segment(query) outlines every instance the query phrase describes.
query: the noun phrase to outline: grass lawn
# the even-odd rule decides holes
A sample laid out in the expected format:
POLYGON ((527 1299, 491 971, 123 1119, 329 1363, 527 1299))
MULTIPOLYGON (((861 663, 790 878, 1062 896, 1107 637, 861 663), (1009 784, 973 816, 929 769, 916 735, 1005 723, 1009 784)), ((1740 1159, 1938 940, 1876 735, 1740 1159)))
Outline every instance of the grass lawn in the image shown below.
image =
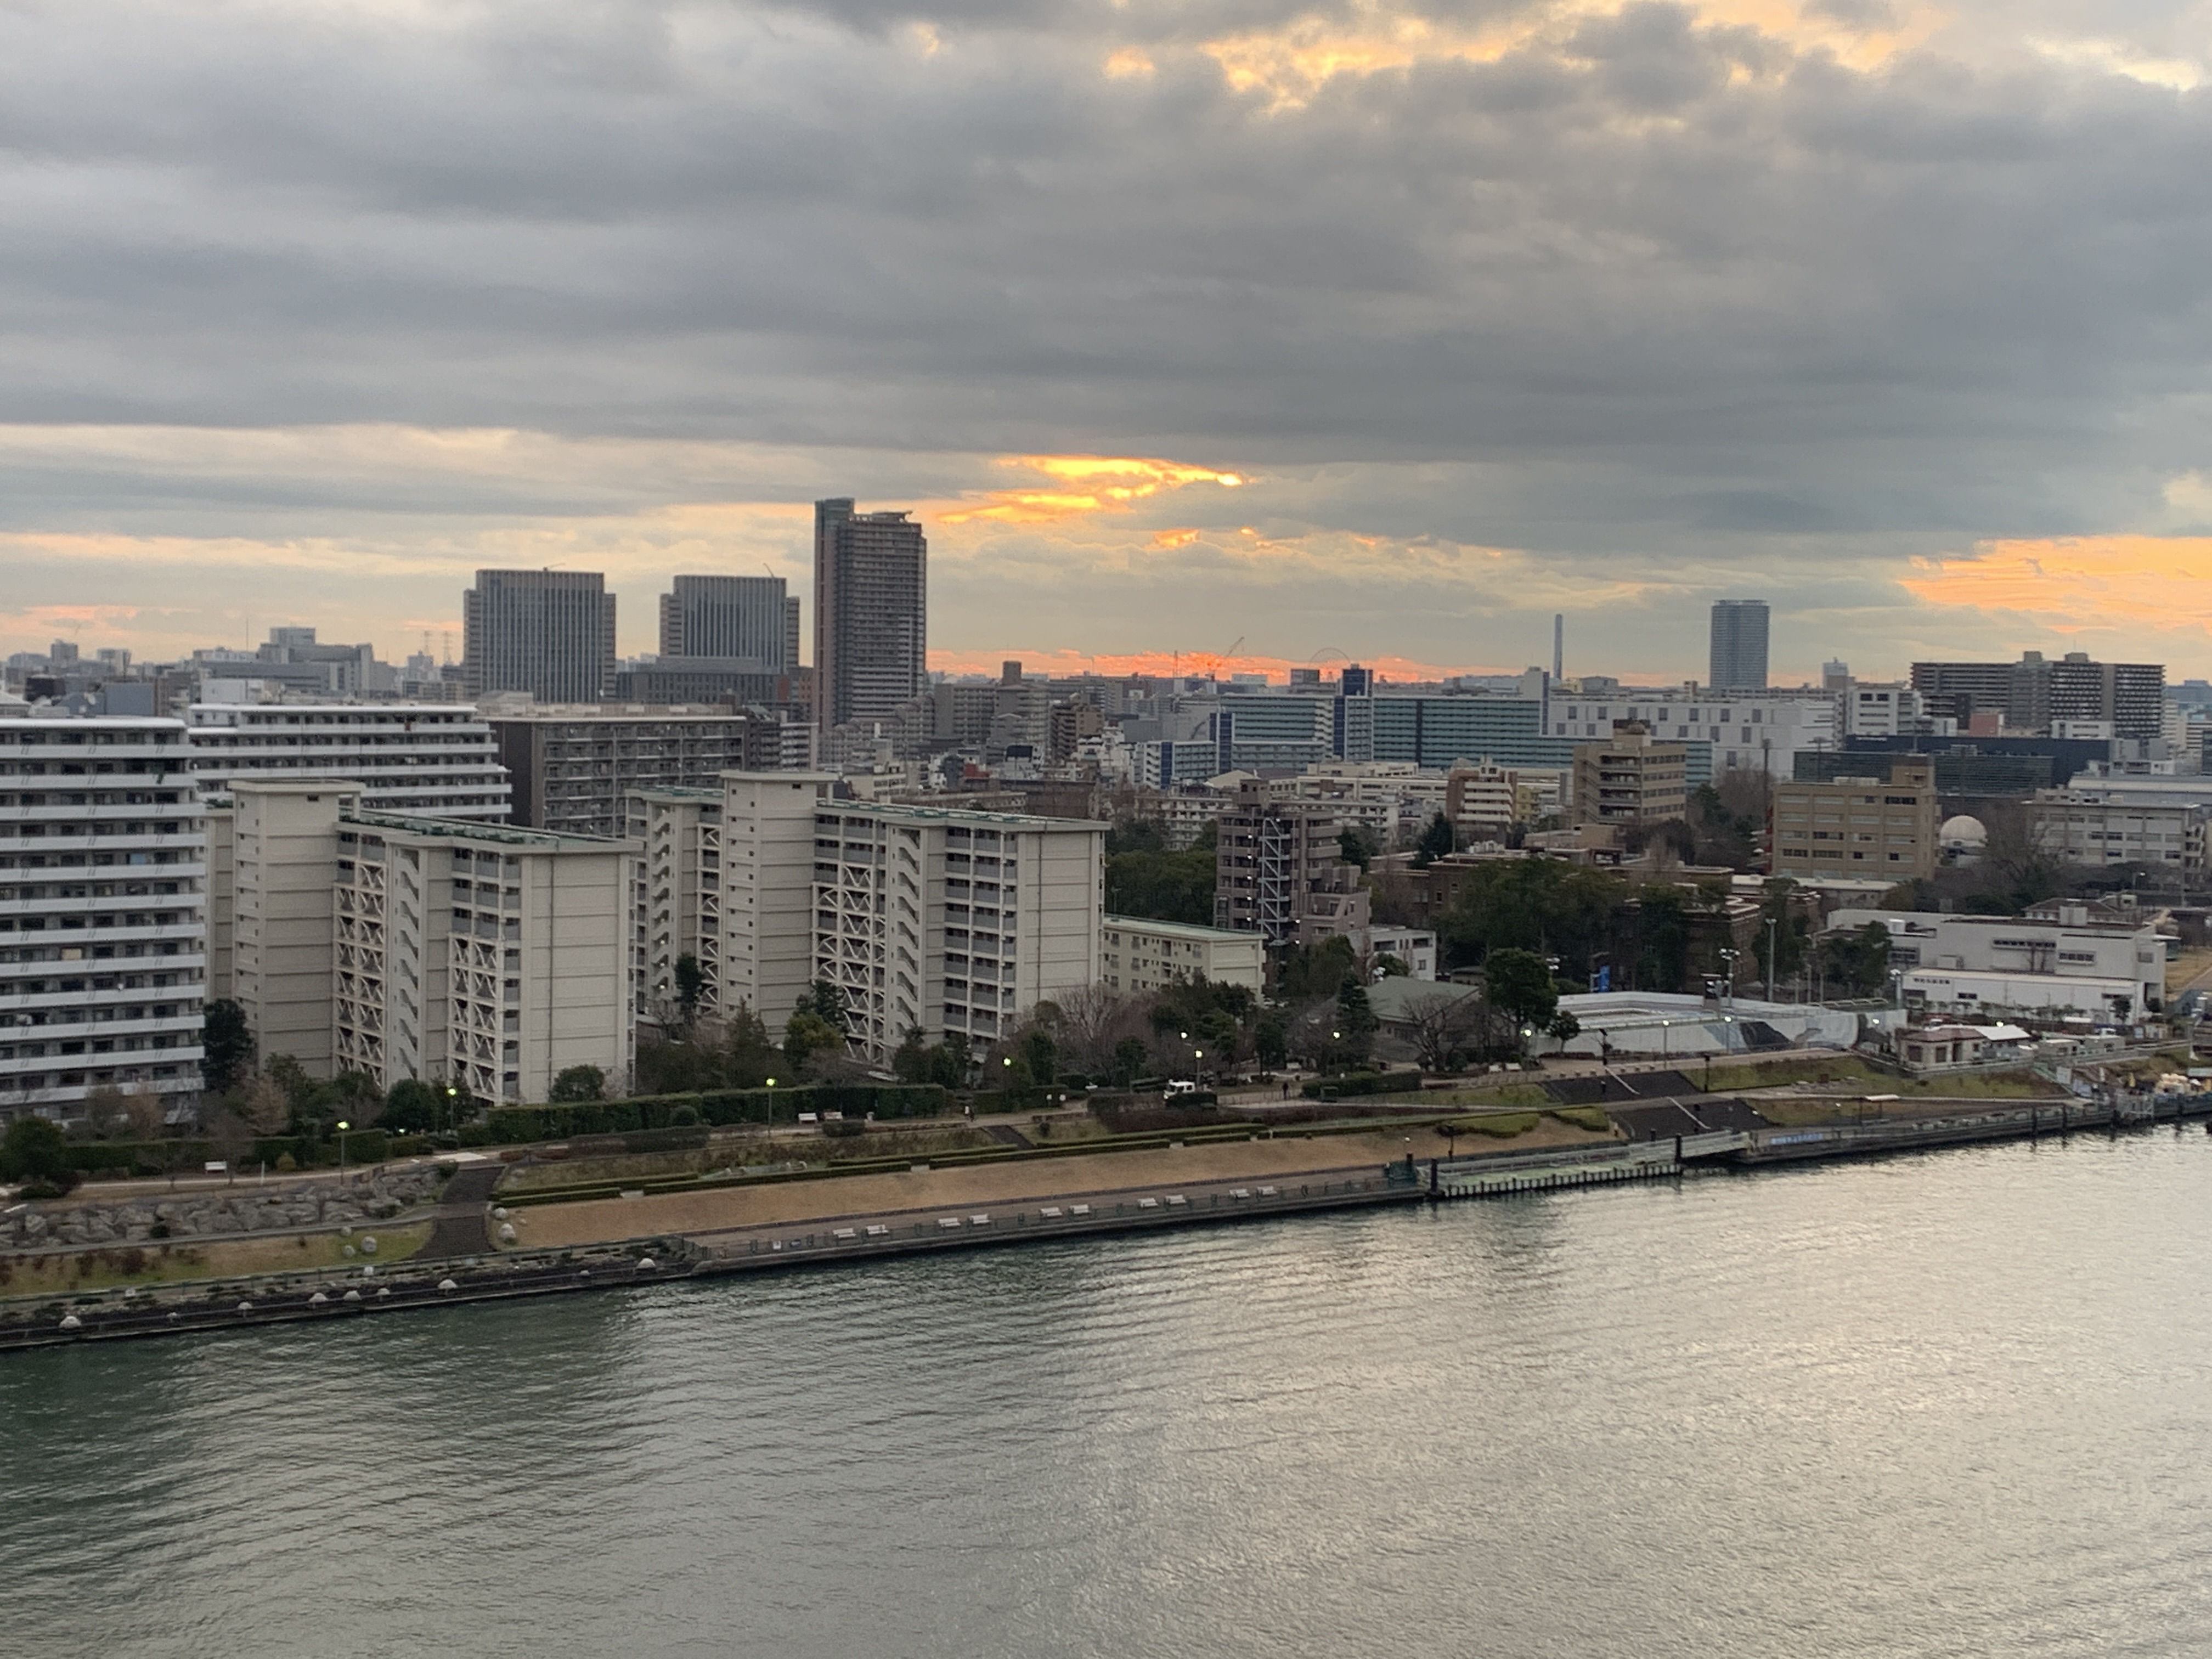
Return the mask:
POLYGON ((2212 949, 2183 950, 2176 959, 2166 963, 2165 969, 2165 988, 2169 994, 2178 993, 2200 975, 2212 969, 2212 949))
POLYGON ((420 1249, 430 1233, 428 1222, 403 1226, 356 1226, 353 1239, 341 1238, 336 1232, 161 1242, 39 1254, 0 1255, 0 1296, 15 1297, 76 1293, 127 1285, 157 1285, 374 1263, 380 1267, 404 1260, 420 1249), (364 1237, 374 1237, 379 1247, 374 1255, 347 1258, 342 1251, 364 1237))

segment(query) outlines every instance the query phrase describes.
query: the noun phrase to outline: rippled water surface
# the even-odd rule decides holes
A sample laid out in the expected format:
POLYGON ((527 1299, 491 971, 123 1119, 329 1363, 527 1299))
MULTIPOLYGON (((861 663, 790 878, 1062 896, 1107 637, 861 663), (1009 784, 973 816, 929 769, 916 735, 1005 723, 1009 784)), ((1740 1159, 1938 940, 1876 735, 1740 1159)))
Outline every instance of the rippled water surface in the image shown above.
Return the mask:
POLYGON ((1276 1654, 1577 1656, 2207 1655, 2212 1633, 2212 1137, 2163 1131, 1734 1177, 988 1252, 846 1270, 21 1356, 0 1364, 0 1642, 25 1654, 1026 1656, 1276 1654))

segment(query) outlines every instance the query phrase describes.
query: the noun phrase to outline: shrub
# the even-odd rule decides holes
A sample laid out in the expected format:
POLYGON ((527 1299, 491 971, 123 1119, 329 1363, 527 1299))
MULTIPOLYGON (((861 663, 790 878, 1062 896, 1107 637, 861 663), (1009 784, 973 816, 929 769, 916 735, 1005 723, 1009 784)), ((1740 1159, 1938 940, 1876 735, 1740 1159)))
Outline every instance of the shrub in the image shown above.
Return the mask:
POLYGON ((1320 1098, 1325 1088, 1340 1098, 1417 1091, 1424 1081, 1420 1072, 1403 1073, 1353 1073, 1310 1080, 1302 1085, 1301 1093, 1307 1098, 1320 1098))
POLYGON ((1516 1137, 1534 1128, 1539 1121, 1540 1113, 1531 1112, 1493 1114, 1456 1120, 1452 1127, 1462 1133, 1474 1133, 1498 1139, 1506 1139, 1516 1137))
POLYGON ((1601 1132, 1611 1128, 1611 1119, 1602 1111, 1594 1107, 1578 1106, 1551 1109, 1548 1115, 1563 1122, 1589 1130, 1601 1132))
POLYGON ((275 1164, 275 1168, 280 1172, 291 1172, 296 1170, 299 1166, 297 1159, 289 1151, 279 1155, 275 1164))

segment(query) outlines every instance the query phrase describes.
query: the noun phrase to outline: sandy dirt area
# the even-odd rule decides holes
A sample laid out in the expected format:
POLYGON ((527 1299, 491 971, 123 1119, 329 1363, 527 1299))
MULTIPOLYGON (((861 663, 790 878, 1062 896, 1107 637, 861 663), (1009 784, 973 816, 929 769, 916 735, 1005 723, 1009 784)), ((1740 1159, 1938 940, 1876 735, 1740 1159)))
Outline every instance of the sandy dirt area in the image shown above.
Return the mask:
MULTIPOLYGON (((651 1196, 528 1206, 512 1211, 519 1248, 554 1248, 659 1235, 694 1235, 899 1212, 1029 1206, 1109 1193, 1213 1186, 1226 1182, 1367 1174, 1411 1150, 1419 1161, 1447 1154, 1447 1143, 1430 1129, 1352 1135, 1291 1136, 1181 1148, 1048 1158, 915 1173, 881 1174, 651 1196)), ((1497 1143, 1466 1134, 1458 1138, 1461 1152, 1606 1143, 1612 1138, 1547 1120, 1522 1136, 1497 1143)))

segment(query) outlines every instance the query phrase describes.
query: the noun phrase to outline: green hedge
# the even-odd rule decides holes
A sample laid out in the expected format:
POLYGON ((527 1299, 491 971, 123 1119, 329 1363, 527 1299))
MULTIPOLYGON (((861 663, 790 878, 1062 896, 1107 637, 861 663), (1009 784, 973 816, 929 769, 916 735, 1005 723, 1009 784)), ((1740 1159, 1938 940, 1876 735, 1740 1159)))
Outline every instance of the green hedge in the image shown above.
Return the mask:
POLYGON ((1319 1099, 1324 1090, 1333 1091, 1337 1099, 1414 1091, 1421 1087, 1423 1078, 1419 1072, 1350 1073, 1310 1080, 1302 1085, 1301 1094, 1308 1099, 1319 1099))
POLYGON ((945 1090, 936 1085, 805 1085, 792 1088, 714 1091, 572 1104, 495 1108, 485 1121, 492 1143, 516 1144, 587 1135, 630 1135, 684 1127, 673 1121, 678 1109, 688 1105, 704 1125, 795 1122, 801 1113, 842 1112, 848 1119, 865 1117, 872 1110, 879 1120, 939 1116, 948 1111, 945 1090))

